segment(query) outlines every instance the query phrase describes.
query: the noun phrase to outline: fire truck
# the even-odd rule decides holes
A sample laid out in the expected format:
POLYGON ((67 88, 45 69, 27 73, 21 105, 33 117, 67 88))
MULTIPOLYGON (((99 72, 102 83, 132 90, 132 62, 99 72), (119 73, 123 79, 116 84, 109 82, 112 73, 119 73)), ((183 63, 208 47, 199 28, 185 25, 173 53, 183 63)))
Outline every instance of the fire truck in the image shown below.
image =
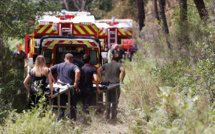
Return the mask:
POLYGON ((39 19, 36 27, 31 35, 30 34, 26 35, 25 42, 25 51, 28 56, 29 61, 28 62, 30 66, 33 66, 35 58, 38 54, 42 54, 45 57, 47 66, 50 67, 56 64, 63 62, 66 53, 72 53, 75 59, 80 60, 84 54, 90 54, 91 58, 90 64, 96 68, 100 67, 101 63, 101 49, 100 42, 98 38, 98 29, 95 24, 95 17, 88 12, 69 12, 65 11, 56 16, 52 16, 48 14, 43 16, 39 19))
POLYGON ((102 47, 102 57, 105 58, 107 57, 107 53, 110 48, 111 50, 111 46, 115 44, 121 44, 125 52, 132 46, 133 42, 133 23, 132 19, 115 19, 115 17, 112 17, 112 19, 109 19, 97 20, 96 23, 95 23, 99 30, 99 34, 98 37, 101 43, 102 47))
POLYGON ((125 50, 128 50, 130 46, 133 42, 132 35, 132 28, 133 28, 131 19, 114 19, 114 18, 107 20, 95 20, 95 17, 88 12, 73 12, 62 10, 62 12, 57 15, 50 15, 50 13, 46 13, 45 15, 38 19, 38 23, 34 29, 32 34, 27 34, 25 38, 25 51, 28 56, 28 62, 31 67, 33 66, 35 57, 39 54, 41 54, 45 57, 47 66, 50 67, 54 65, 62 62, 66 53, 72 53, 75 59, 80 60, 84 54, 88 54, 92 57, 90 63, 93 67, 98 68, 102 63, 102 58, 107 58, 107 52, 113 44, 121 44, 125 50))

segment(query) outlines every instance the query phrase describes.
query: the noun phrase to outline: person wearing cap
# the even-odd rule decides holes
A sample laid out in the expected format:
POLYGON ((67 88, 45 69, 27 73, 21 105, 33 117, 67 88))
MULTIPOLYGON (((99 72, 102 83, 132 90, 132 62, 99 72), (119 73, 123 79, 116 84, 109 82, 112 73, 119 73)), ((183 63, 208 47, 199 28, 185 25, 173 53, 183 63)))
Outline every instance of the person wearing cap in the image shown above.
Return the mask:
MULTIPOLYGON (((98 68, 97 73, 102 83, 102 75, 101 75, 104 70, 105 74, 105 81, 107 81, 111 83, 111 84, 115 83, 119 83, 123 84, 123 82, 125 75, 125 70, 122 64, 119 63, 120 59, 118 52, 113 55, 112 62, 104 64, 102 67, 98 68), (121 80, 120 77, 120 73, 121 75, 121 80)), ((112 90, 108 91, 108 102, 116 102, 116 94, 115 90, 112 90)), ((117 114, 116 108, 116 104, 113 103, 112 106, 112 119, 116 118, 116 112, 117 114)), ((106 118, 109 119, 110 117, 110 103, 108 106, 108 110, 106 114, 106 118)), ((118 99, 120 95, 120 87, 118 90, 118 99)), ((118 100, 117 102, 119 102, 118 100)))

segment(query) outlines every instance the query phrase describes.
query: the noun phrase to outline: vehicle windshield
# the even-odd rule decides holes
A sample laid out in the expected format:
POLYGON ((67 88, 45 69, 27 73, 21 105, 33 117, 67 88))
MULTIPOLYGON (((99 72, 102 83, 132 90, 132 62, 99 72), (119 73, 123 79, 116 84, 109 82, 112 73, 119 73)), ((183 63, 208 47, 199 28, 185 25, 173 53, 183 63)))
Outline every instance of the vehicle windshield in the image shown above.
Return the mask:
POLYGON ((68 46, 58 46, 56 49, 56 58, 55 60, 56 64, 63 62, 64 62, 64 58, 67 53, 69 53, 73 54, 74 58, 75 59, 79 59, 80 61, 85 53, 85 51, 84 47, 68 46))

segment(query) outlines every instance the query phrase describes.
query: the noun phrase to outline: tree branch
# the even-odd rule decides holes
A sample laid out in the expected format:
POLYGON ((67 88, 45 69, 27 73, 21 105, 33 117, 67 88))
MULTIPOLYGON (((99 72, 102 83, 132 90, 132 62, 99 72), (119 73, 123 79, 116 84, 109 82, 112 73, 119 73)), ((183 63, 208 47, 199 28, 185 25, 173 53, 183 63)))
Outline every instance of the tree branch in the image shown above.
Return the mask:
POLYGON ((63 0, 64 3, 67 11, 69 11, 69 7, 67 1, 65 0, 63 0))
POLYGON ((85 7, 86 1, 87 0, 82 0, 81 12, 82 11, 83 11, 85 7))
POLYGON ((17 34, 21 34, 19 33, 16 31, 15 31, 3 21, 0 21, 12 32, 17 34))
POLYGON ((80 9, 78 5, 77 4, 76 0, 72 0, 74 4, 74 5, 80 12, 80 9))

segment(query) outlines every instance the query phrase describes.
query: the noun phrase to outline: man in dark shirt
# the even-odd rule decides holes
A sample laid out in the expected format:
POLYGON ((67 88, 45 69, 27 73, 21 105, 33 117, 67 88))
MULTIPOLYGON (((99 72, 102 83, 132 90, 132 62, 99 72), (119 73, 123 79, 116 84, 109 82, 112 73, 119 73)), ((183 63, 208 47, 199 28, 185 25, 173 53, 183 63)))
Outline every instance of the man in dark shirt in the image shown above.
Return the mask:
MULTIPOLYGON (((76 65, 72 64, 73 60, 73 55, 69 53, 65 55, 64 63, 62 63, 55 65, 52 68, 51 66, 51 70, 53 74, 57 73, 57 78, 60 82, 65 84, 69 83, 70 85, 74 85, 74 86, 76 90, 75 90, 73 95, 71 95, 71 106, 70 113, 71 119, 77 120, 76 119, 76 109, 77 93, 79 89, 78 88, 78 81, 80 77, 80 71, 78 67, 76 65)), ((61 104, 62 105, 66 105, 67 97, 67 95, 66 94, 62 94, 60 98, 61 104)), ((64 113, 65 109, 61 109, 60 118, 64 117, 64 113)))
MULTIPOLYGON (((118 54, 116 52, 113 56, 112 61, 113 62, 105 64, 97 70, 98 75, 101 81, 102 81, 101 71, 105 71, 105 81, 107 81, 111 83, 119 83, 120 81, 120 73, 121 75, 121 82, 123 85, 123 81, 125 76, 125 70, 123 66, 119 63, 120 58, 118 54)), ((108 102, 116 102, 116 92, 114 90, 110 90, 109 92, 108 90, 108 102)), ((112 118, 113 120, 116 116, 116 104, 112 104, 112 118)), ((108 109, 107 113, 106 118, 109 118, 110 114, 110 104, 108 105, 108 109)), ((120 94, 120 89, 118 89, 118 98, 120 94)))
POLYGON ((132 57, 134 53, 138 50, 136 43, 135 45, 134 45, 130 48, 129 49, 129 55, 130 61, 132 61, 132 57))
POLYGON ((16 46, 17 47, 17 51, 14 52, 12 58, 13 56, 13 58, 12 62, 14 67, 15 67, 16 71, 16 75, 18 79, 23 79, 24 77, 24 68, 28 67, 27 66, 27 57, 24 51, 22 51, 22 46, 19 42, 16 46))
POLYGON ((90 65, 90 56, 88 54, 84 54, 86 55, 83 55, 83 59, 84 65, 80 70, 81 72, 80 83, 80 87, 83 98, 83 112, 85 113, 89 113, 88 109, 91 101, 94 94, 93 85, 93 78, 96 84, 97 90, 97 91, 100 95, 100 90, 98 84, 97 73, 96 69, 91 66, 90 65))
POLYGON ((123 49, 121 44, 119 44, 117 51, 117 52, 119 55, 120 59, 120 63, 121 63, 121 59, 124 58, 123 55, 125 56, 125 52, 124 49, 123 49))
POLYGON ((17 48, 17 52, 16 50, 13 54, 13 58, 15 59, 15 64, 16 64, 18 68, 22 68, 25 67, 26 69, 27 65, 27 57, 24 51, 22 51, 22 46, 19 42, 16 46, 17 48))

